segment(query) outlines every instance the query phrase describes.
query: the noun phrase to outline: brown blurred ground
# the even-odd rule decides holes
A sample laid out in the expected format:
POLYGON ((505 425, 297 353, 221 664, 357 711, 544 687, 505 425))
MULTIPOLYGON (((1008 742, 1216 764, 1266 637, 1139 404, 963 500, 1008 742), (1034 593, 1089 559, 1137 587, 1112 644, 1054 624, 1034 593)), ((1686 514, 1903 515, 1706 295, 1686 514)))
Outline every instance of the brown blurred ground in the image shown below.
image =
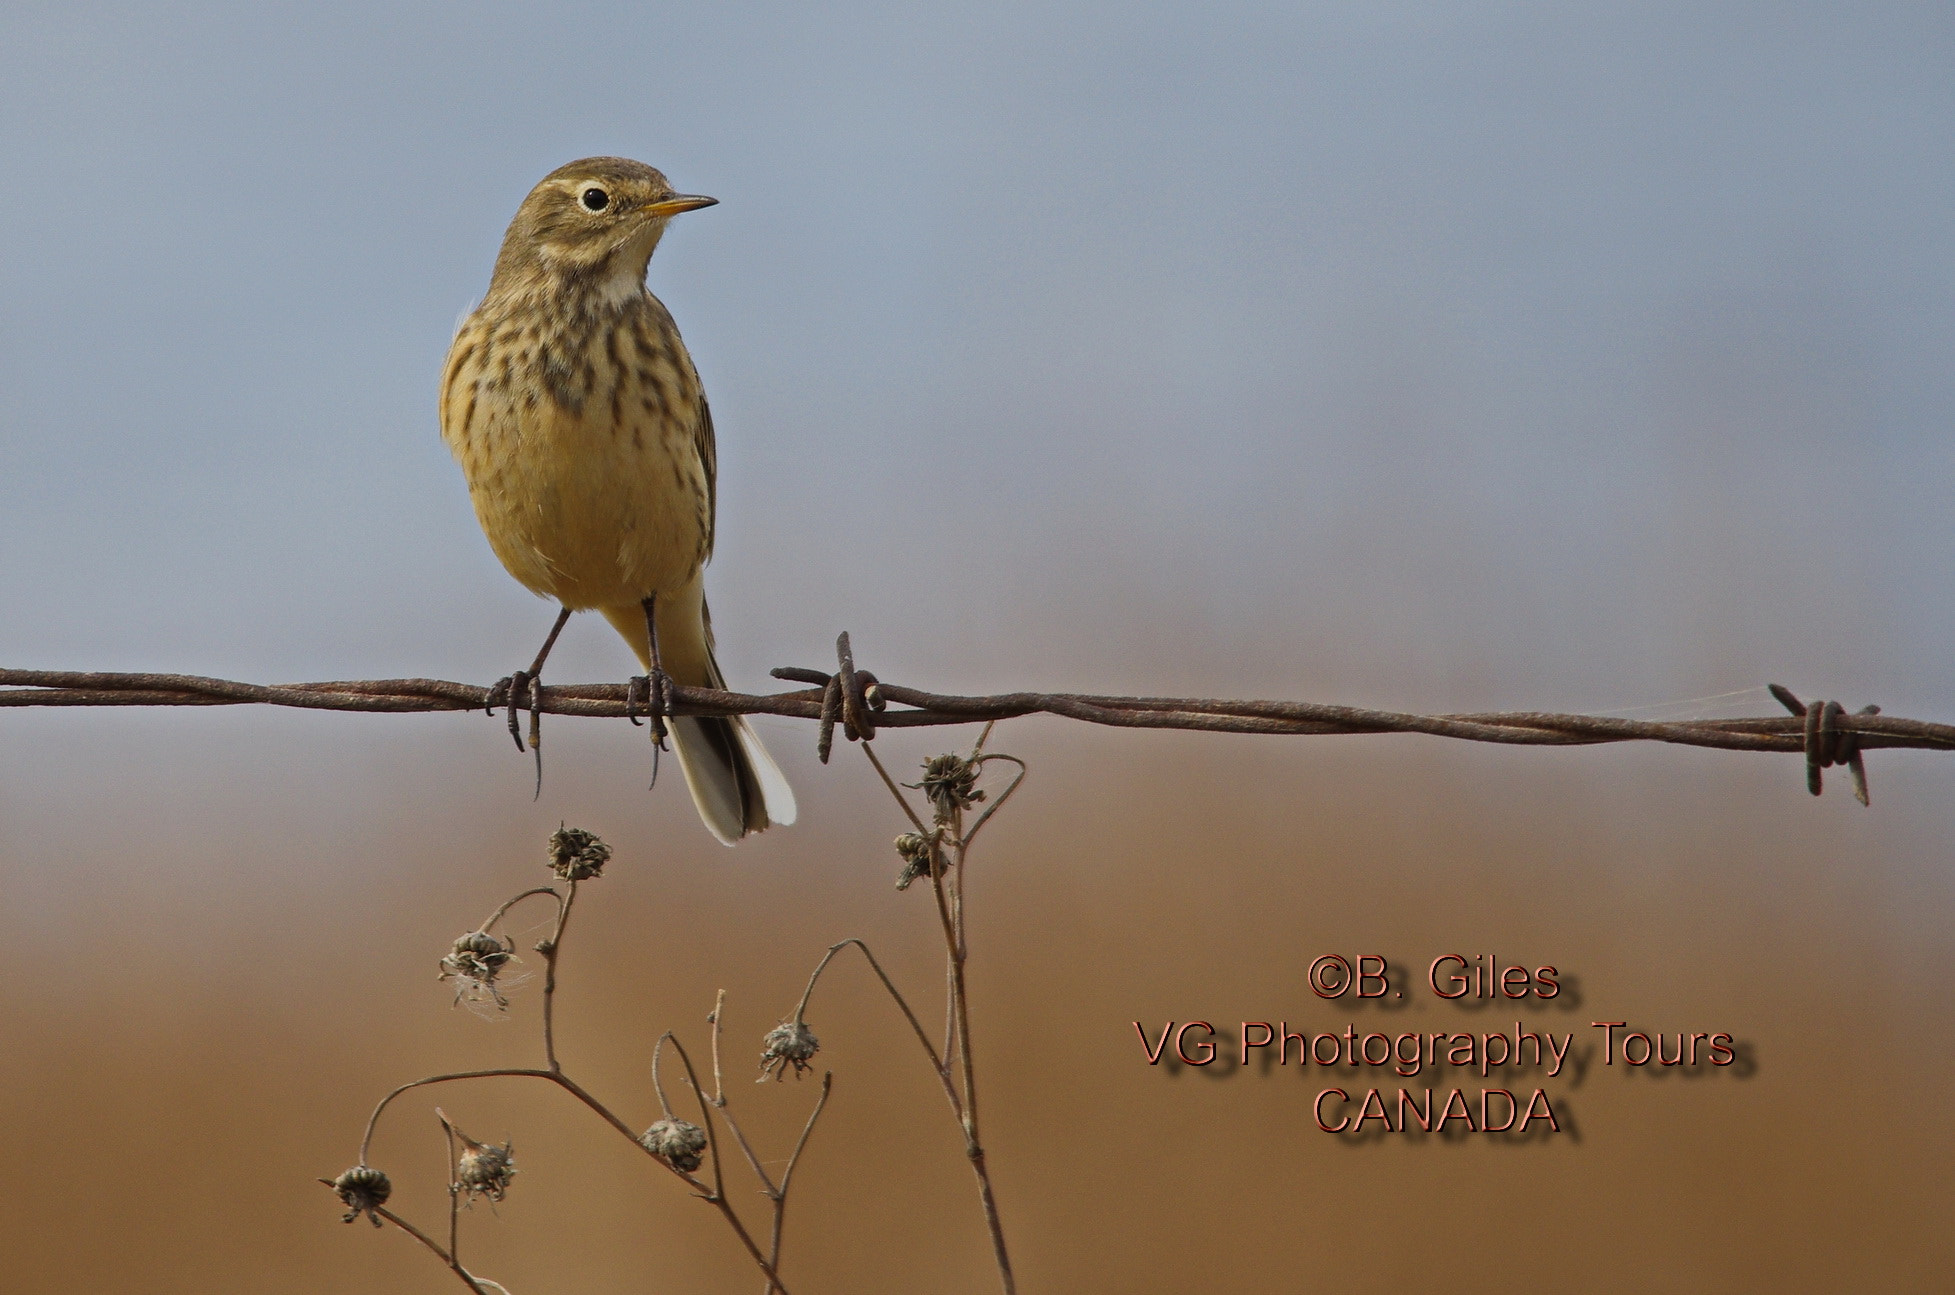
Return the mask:
MULTIPOLYGON (((1055 721, 1017 721, 995 743, 1032 760, 1034 777, 990 832, 971 877, 976 1043, 992 1163, 1026 1292, 1417 1289, 1927 1290, 1948 1270, 1954 1013, 1947 1004, 1946 758, 1876 754, 1871 812, 1836 790, 1810 801, 1793 760, 1677 750, 1500 751, 1414 738, 1280 740, 1082 731, 1055 721), (1578 1131, 1535 1143, 1395 1138, 1353 1147, 1312 1127, 1316 1072, 1147 1067, 1131 1021, 1283 1019, 1317 1028, 1498 1029, 1513 1012, 1465 1013, 1430 1001, 1388 1015, 1313 999, 1302 973, 1319 952, 1381 953, 1414 970, 1450 950, 1561 967, 1580 999, 1522 1017, 1589 1043, 1589 1019, 1732 1033, 1752 1048, 1752 1076, 1607 1072, 1546 1084, 1578 1131)), ((702 1054, 705 1011, 724 986, 735 1105, 768 1153, 782 1153, 815 1093, 811 1083, 749 1084, 758 1037, 786 1011, 827 943, 861 934, 920 999, 938 983, 927 897, 893 890, 895 814, 852 749, 824 771, 805 758, 806 729, 770 727, 803 799, 803 824, 728 853, 705 838, 674 781, 647 797, 640 732, 558 720, 544 798, 532 806, 524 766, 482 719, 178 714, 12 718, 0 776, 0 869, 7 886, 0 1243, 10 1291, 458 1291, 405 1237, 339 1223, 337 1203, 313 1181, 351 1163, 365 1112, 387 1086, 429 1071, 535 1059, 536 986, 499 1025, 453 1009, 433 973, 447 942, 540 872, 540 842, 561 818, 598 830, 618 851, 610 873, 585 893, 563 962, 561 1045, 568 1067, 639 1125, 657 1114, 645 1082, 652 1040, 670 1027, 702 1054)), ((479 1138, 513 1138, 520 1173, 507 1202, 464 1216, 465 1259, 516 1293, 760 1289, 715 1217, 552 1089, 499 1080, 398 1103, 376 1146, 404 1212, 433 1225, 443 1214, 436 1100, 479 1138)), ((826 982, 809 1015, 837 1084, 795 1190, 785 1270, 797 1293, 994 1290, 972 1187, 941 1100, 891 1010, 852 963, 826 982)), ((884 757, 907 768, 936 741, 892 733, 884 757)))

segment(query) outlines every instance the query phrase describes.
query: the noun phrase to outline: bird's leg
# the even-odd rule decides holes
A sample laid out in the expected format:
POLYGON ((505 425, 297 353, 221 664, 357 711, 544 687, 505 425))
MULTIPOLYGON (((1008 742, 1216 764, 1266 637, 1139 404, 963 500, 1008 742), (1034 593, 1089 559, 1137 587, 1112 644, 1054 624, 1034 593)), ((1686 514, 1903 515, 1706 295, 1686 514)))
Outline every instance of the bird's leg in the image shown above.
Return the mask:
POLYGON ((648 632, 650 668, 649 675, 636 677, 629 680, 627 696, 627 712, 633 723, 637 723, 636 710, 642 704, 649 719, 654 747, 654 785, 657 777, 658 752, 664 750, 667 731, 665 720, 671 709, 673 681, 663 669, 659 649, 656 616, 656 593, 642 600, 648 632))
POLYGON ((530 715, 528 747, 535 755, 537 774, 537 795, 540 796, 542 769, 540 747, 540 671, 571 614, 567 607, 562 609, 531 666, 526 670, 519 670, 500 680, 489 691, 486 708, 491 715, 498 704, 505 704, 509 731, 519 752, 525 748, 520 722, 520 712, 527 707, 530 715))

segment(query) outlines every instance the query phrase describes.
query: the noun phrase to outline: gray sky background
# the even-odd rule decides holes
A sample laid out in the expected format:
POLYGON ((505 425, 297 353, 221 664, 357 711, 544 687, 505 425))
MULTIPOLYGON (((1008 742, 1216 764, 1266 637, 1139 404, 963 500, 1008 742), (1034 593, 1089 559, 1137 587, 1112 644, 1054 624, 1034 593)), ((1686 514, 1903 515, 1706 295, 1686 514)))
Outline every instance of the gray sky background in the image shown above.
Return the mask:
MULTIPOLYGON (((505 223, 532 182, 565 159, 609 151, 648 160, 723 205, 681 221, 650 272, 698 357, 721 431, 721 544, 710 582, 727 667, 750 688, 776 663, 820 661, 845 626, 882 674, 955 689, 1031 685, 1296 695, 1407 706, 1627 706, 1785 681, 1813 691, 1946 718, 1955 684, 1949 417, 1955 403, 1953 19, 1938 5, 1363 5, 943 9, 728 5, 12 7, 0 47, 0 378, 1 660, 28 666, 185 669, 264 680, 422 673, 487 681, 528 658, 550 615, 495 566, 435 428, 437 374, 455 321, 482 292, 505 223)), ((594 622, 566 641, 556 678, 622 676, 629 658, 594 622)))

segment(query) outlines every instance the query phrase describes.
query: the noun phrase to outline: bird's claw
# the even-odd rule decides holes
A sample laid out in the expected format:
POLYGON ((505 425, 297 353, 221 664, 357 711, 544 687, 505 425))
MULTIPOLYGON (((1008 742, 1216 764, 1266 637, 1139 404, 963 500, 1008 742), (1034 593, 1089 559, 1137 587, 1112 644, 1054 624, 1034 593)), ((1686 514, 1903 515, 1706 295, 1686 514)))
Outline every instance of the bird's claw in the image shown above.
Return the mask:
POLYGON ((529 749, 525 743, 520 721, 522 711, 527 708, 531 714, 531 746, 539 736, 540 679, 529 671, 519 669, 500 680, 490 688, 486 701, 485 711, 492 715, 498 705, 505 707, 507 724, 511 736, 519 752, 529 749))
POLYGON ((536 765, 536 796, 540 797, 542 773, 540 721, 541 711, 541 682, 538 673, 518 669, 491 686, 486 699, 485 710, 492 715, 499 704, 504 707, 509 732, 519 752, 527 750, 534 752, 536 765), (524 709, 529 712, 528 741, 526 746, 520 718, 524 709))
POLYGON ((641 708, 649 722, 653 744, 654 759, 651 786, 656 787, 660 753, 666 750, 667 730, 665 720, 671 709, 673 683, 669 675, 655 666, 648 675, 631 677, 627 682, 626 715, 634 725, 638 725, 641 708))
POLYGON ((626 715, 632 724, 639 725, 641 712, 650 723, 652 741, 657 750, 666 750, 667 727, 664 720, 671 713, 673 682, 671 677, 661 669, 654 668, 649 674, 631 677, 627 682, 626 715))

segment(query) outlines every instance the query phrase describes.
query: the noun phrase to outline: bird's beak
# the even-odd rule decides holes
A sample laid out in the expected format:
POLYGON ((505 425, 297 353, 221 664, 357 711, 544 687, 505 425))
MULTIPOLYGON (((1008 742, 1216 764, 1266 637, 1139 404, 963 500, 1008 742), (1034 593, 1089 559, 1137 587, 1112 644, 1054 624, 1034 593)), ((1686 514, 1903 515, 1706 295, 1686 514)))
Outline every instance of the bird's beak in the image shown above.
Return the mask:
POLYGON ((673 216, 688 211, 716 205, 718 200, 711 197, 696 195, 673 195, 663 200, 649 204, 642 209, 643 214, 653 217, 662 218, 673 216))

